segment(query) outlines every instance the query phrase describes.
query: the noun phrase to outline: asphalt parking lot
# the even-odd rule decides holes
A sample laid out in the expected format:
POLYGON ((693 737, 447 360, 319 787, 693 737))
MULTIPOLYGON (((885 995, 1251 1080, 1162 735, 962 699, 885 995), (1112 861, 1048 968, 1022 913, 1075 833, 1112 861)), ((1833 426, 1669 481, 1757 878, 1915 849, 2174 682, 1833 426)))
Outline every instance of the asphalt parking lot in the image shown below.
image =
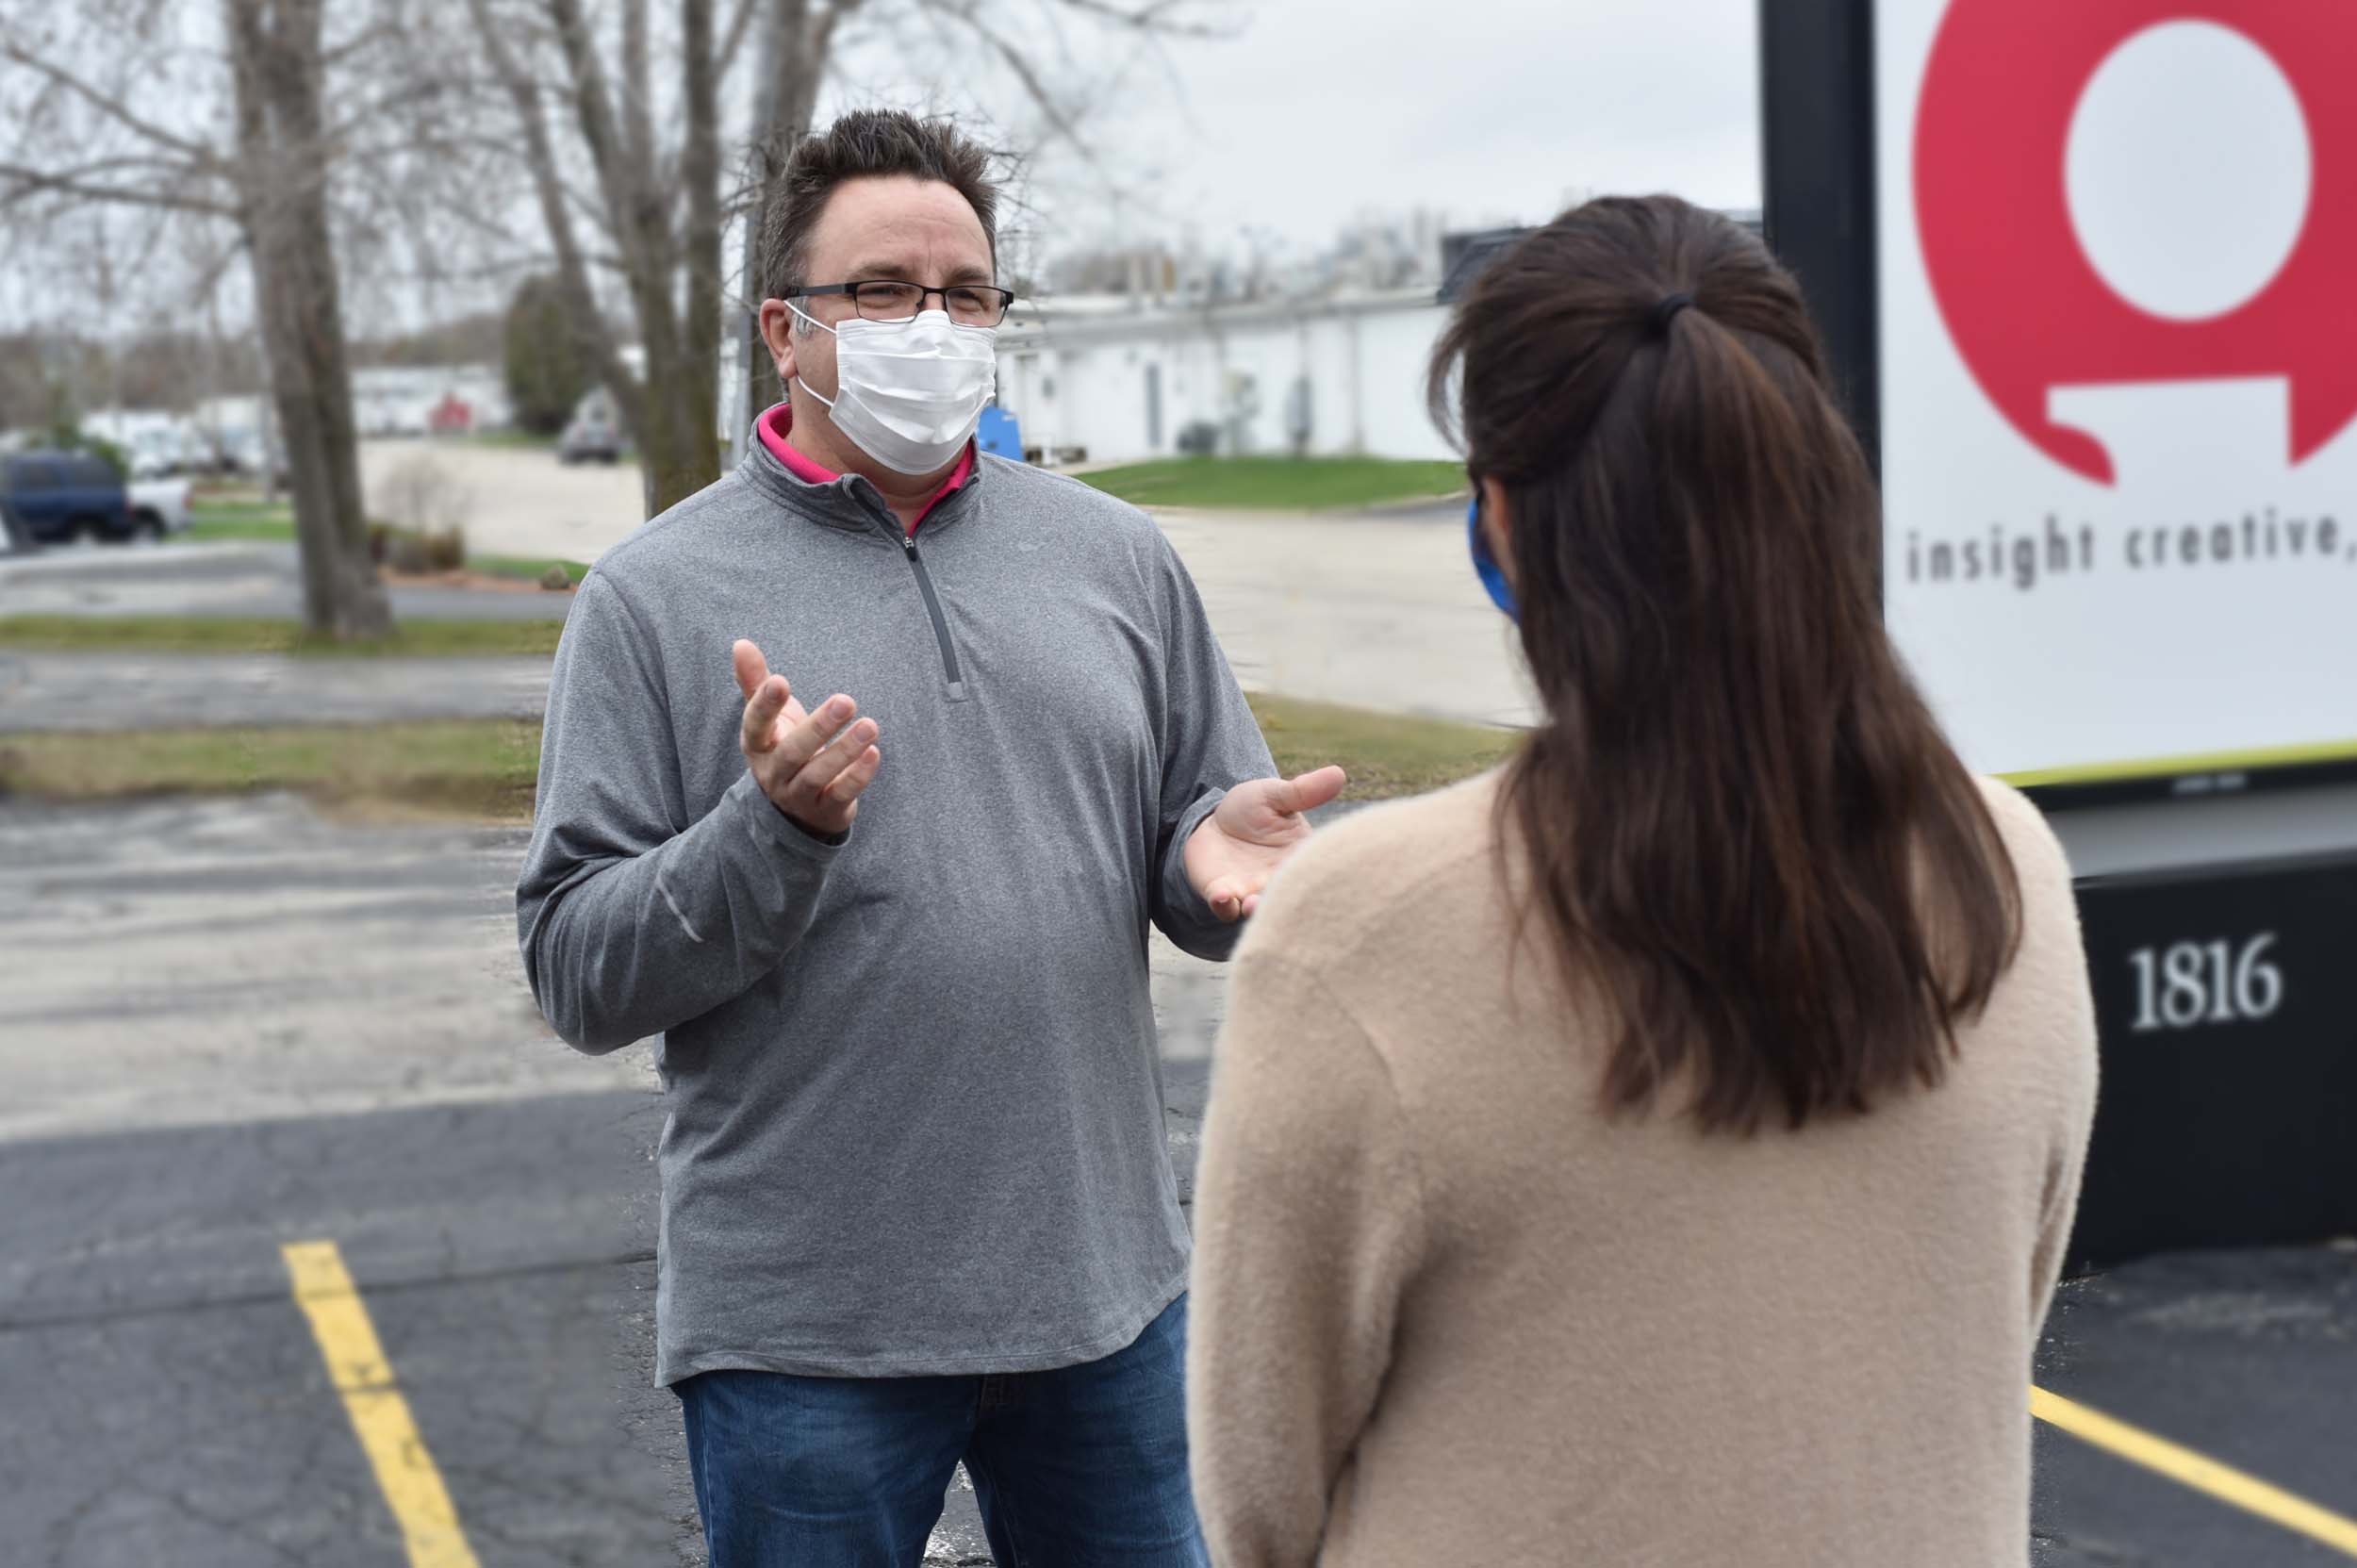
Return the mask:
MULTIPOLYGON (((701 1561, 673 1403, 651 1387, 652 1147, 662 1110, 640 1050, 591 1062, 548 1036, 522 989, 508 900, 522 839, 515 830, 330 824, 287 797, 91 808, 0 807, 0 1522, 1 1560, 49 1568, 618 1564, 701 1561), (324 1246, 349 1290, 304 1281, 324 1246)), ((2290 1568, 2357 1554, 2357 1249, 2320 1247, 2153 1258, 2066 1287, 2037 1362, 2041 1389, 2134 1429, 2105 1446, 2039 1425, 2033 1559, 2043 1565, 2290 1568), (2152 1470, 2163 1442, 2198 1451, 2197 1486, 2152 1470)), ((1155 965, 1174 1159, 1190 1174, 1223 985, 1218 970, 1164 949, 1155 965)), ((953 1491, 930 1562, 987 1561, 970 1494, 953 1491)))

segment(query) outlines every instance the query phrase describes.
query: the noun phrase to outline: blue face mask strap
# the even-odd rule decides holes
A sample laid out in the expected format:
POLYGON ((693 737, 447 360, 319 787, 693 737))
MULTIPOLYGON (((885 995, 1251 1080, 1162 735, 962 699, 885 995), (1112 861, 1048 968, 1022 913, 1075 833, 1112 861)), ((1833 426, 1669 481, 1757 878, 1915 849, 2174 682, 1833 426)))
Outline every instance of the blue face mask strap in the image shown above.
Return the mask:
POLYGON ((1490 551, 1480 528, 1480 502, 1477 490, 1467 510, 1469 546, 1475 571, 1496 607, 1509 618, 1519 622, 1519 611, 1510 586, 1490 551))

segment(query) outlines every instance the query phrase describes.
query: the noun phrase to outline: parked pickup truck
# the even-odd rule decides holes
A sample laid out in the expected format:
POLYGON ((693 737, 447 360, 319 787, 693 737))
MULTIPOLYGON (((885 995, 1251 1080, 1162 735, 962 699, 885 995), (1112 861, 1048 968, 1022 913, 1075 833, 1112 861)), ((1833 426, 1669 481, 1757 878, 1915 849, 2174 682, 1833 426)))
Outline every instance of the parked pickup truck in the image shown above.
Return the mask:
POLYGON ((188 481, 168 479, 130 483, 127 488, 127 503, 134 536, 154 541, 187 531, 190 519, 190 498, 191 487, 188 481))

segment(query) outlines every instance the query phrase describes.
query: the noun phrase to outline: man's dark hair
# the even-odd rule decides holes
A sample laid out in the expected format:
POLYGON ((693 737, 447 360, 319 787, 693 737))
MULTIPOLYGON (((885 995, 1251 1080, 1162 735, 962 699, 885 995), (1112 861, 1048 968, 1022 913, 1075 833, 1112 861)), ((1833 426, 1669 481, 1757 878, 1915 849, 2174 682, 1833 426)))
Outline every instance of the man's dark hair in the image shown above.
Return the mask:
POLYGON ((989 173, 989 153, 945 119, 920 119, 899 110, 859 110, 840 116, 828 129, 804 137, 793 149, 765 214, 758 257, 764 298, 786 298, 814 280, 805 275, 810 237, 831 195, 842 183, 861 177, 904 176, 947 183, 965 200, 979 218, 995 264, 997 190, 989 173))

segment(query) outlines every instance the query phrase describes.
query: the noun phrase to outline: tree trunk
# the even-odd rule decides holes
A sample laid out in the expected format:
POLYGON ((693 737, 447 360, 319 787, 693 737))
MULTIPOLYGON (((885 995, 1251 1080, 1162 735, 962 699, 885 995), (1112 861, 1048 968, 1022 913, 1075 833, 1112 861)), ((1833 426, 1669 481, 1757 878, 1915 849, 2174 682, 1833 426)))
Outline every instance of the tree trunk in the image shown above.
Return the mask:
POLYGON ((361 489, 336 262, 327 217, 321 88, 321 0, 226 0, 237 100, 242 223, 251 249, 272 392, 287 451, 304 585, 305 629, 341 641, 384 636, 393 627, 389 602, 371 554, 361 489))
MULTIPOLYGON (((708 364, 700 396, 692 379, 693 360, 674 284, 683 251, 670 221, 671 197, 649 165, 632 153, 627 120, 618 116, 582 0, 545 0, 545 8, 567 74, 576 121, 609 218, 646 359, 643 396, 620 408, 638 448, 645 506, 651 517, 717 478, 717 431, 711 402, 717 368, 708 364)), ((689 115, 717 115, 711 98, 708 20, 703 30, 706 102, 689 115)))
POLYGON ((585 256, 574 230, 552 138, 540 103, 539 91, 486 0, 467 0, 480 46, 514 106, 525 165, 533 176, 535 194, 554 250, 556 285, 577 344, 612 401, 615 417, 643 451, 645 390, 623 362, 599 311, 585 256))
POLYGON ((714 400, 717 371, 709 356, 701 359, 685 352, 673 327, 671 334, 646 334, 647 367, 640 430, 636 433, 645 506, 651 518, 710 485, 718 475, 718 445, 714 400))
POLYGON ((718 409, 722 289, 719 123, 712 0, 682 0, 685 135, 680 173, 686 190, 686 217, 684 234, 683 363, 683 415, 701 438, 704 466, 717 479, 721 454, 718 409))
POLYGON ((261 381, 261 392, 255 403, 257 434, 263 466, 262 486, 264 503, 275 503, 280 493, 280 474, 285 459, 283 423, 276 411, 275 390, 277 376, 271 358, 269 335, 265 327, 264 313, 257 308, 255 329, 259 340, 258 366, 261 381))
MULTIPOLYGON (((468 0, 485 57, 515 105, 523 157, 556 253, 556 274, 620 420, 639 453, 645 508, 652 516, 705 487, 719 474, 719 348, 723 328, 718 132, 721 70, 715 50, 711 0, 682 0, 684 145, 676 177, 686 195, 684 221, 673 223, 674 187, 664 184, 648 149, 643 53, 623 50, 618 105, 584 0, 539 0, 565 77, 565 92, 592 173, 646 358, 643 378, 633 377, 604 338, 528 55, 516 48, 487 0, 468 0)), ((754 135, 772 152, 760 177, 770 182, 791 137, 809 118, 836 22, 857 9, 861 0, 832 0, 815 14, 811 0, 760 0, 768 8, 761 91, 768 109, 754 135)), ((626 44, 643 25, 644 6, 635 0, 619 12, 626 44)), ((766 352, 756 352, 748 380, 775 382, 766 352)))
MULTIPOLYGON (((808 0, 770 0, 762 38, 754 124, 751 129, 751 175, 757 193, 747 222, 743 251, 744 292, 753 308, 743 327, 745 350, 740 374, 743 427, 784 392, 759 324, 758 308, 766 291, 759 268, 760 239, 766 223, 771 195, 796 140, 808 130, 838 10, 831 7, 814 26, 810 20, 808 0)), ((739 427, 734 437, 740 444, 749 438, 749 429, 739 427)))

